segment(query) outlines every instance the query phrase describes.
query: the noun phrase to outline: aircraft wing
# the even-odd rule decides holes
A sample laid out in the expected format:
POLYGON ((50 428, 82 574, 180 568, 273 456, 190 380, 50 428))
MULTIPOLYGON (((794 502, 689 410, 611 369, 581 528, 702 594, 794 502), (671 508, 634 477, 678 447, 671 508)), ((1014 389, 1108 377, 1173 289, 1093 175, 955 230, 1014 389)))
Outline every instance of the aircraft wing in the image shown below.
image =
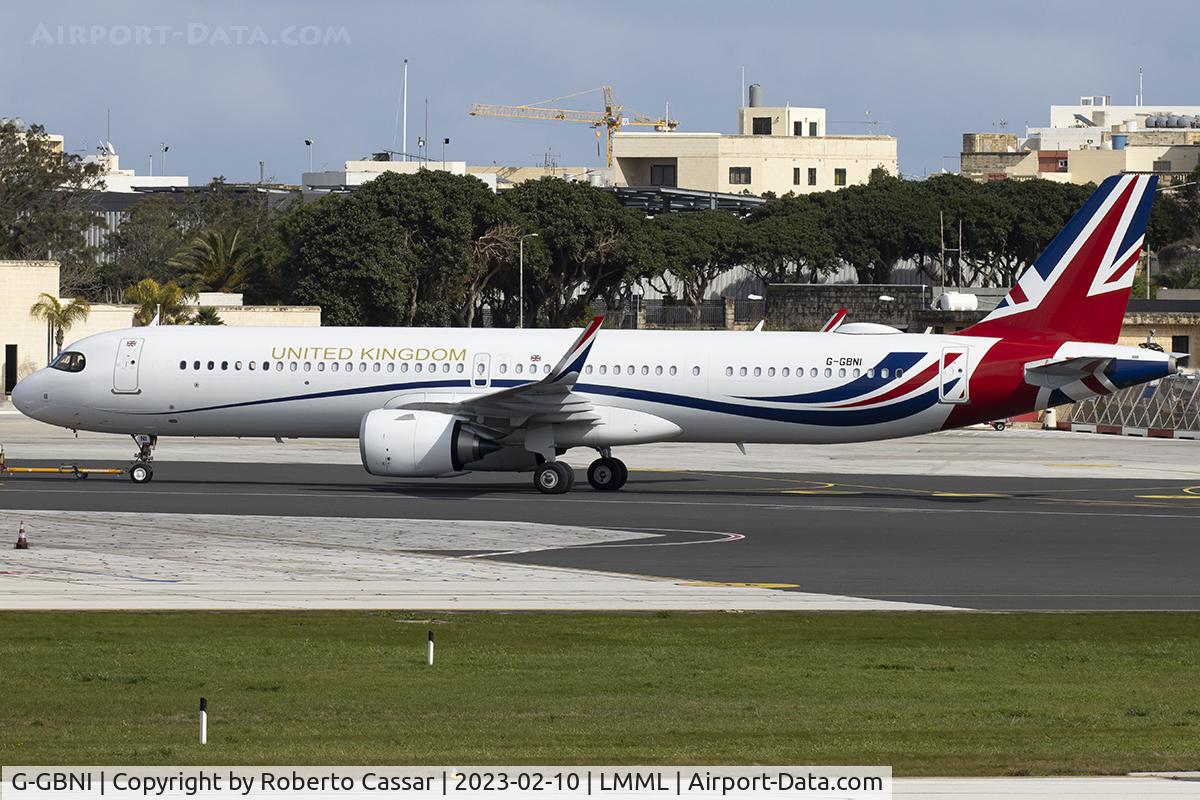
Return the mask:
POLYGON ((495 430, 510 430, 532 424, 545 424, 575 422, 598 422, 599 418, 590 402, 573 391, 604 319, 600 316, 594 318, 552 369, 539 381, 499 390, 456 403, 437 403, 421 402, 404 405, 400 407, 438 411, 472 418, 484 427, 495 430))

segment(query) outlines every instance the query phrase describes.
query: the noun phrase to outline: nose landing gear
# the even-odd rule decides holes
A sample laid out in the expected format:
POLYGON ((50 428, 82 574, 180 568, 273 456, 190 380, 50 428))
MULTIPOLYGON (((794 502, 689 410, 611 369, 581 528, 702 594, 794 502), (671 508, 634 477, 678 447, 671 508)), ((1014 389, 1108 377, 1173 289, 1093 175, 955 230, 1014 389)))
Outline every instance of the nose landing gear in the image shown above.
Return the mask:
POLYGON ((157 436, 145 434, 133 434, 132 437, 139 450, 135 455, 134 460, 128 470, 131 481, 138 484, 150 483, 153 477, 153 470, 151 464, 153 460, 153 450, 157 442, 157 436))

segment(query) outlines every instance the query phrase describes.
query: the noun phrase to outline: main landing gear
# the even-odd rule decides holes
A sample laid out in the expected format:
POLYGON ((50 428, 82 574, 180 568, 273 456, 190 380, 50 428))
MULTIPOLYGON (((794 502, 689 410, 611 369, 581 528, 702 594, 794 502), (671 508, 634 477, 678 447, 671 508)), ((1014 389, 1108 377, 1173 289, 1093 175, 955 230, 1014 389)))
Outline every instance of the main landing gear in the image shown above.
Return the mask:
MULTIPOLYGON (((611 450, 604 448, 600 452, 601 457, 592 462, 587 471, 587 481, 597 491, 616 491, 624 486, 628 477, 628 470, 624 463, 611 455, 611 450)), ((534 485, 543 494, 562 494, 570 491, 575 481, 574 470, 562 461, 547 461, 538 466, 534 473, 534 485)))
POLYGON ((143 484, 151 481, 153 477, 153 470, 151 464, 153 460, 153 450, 157 442, 157 436, 145 434, 132 434, 133 438, 138 447, 138 451, 135 455, 134 460, 128 470, 129 477, 134 483, 143 484))

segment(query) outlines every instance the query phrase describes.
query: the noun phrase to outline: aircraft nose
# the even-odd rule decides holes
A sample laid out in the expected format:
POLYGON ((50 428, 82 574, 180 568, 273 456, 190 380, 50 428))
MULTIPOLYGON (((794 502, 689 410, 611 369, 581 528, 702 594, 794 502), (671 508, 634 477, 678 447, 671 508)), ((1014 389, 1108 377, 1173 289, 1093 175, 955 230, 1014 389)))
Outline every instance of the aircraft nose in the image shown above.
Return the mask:
POLYGON ((20 380, 11 392, 11 400, 16 409, 27 416, 33 416, 34 412, 44 403, 37 385, 41 379, 37 372, 20 380))

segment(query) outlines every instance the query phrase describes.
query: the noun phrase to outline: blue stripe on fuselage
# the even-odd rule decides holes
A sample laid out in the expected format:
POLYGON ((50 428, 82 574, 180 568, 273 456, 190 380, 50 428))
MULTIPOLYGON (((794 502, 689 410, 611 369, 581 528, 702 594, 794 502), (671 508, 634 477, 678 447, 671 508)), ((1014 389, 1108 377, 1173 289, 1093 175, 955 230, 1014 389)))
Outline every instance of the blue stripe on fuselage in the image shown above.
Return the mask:
POLYGON ((922 359, 927 353, 911 352, 898 352, 889 354, 875 365, 872 376, 865 373, 848 383, 834 388, 803 394, 784 395, 760 397, 754 396, 738 396, 739 399, 774 402, 801 403, 818 403, 848 400, 881 388, 890 383, 892 379, 881 376, 881 370, 888 369, 893 375, 897 369, 907 370, 922 359))

